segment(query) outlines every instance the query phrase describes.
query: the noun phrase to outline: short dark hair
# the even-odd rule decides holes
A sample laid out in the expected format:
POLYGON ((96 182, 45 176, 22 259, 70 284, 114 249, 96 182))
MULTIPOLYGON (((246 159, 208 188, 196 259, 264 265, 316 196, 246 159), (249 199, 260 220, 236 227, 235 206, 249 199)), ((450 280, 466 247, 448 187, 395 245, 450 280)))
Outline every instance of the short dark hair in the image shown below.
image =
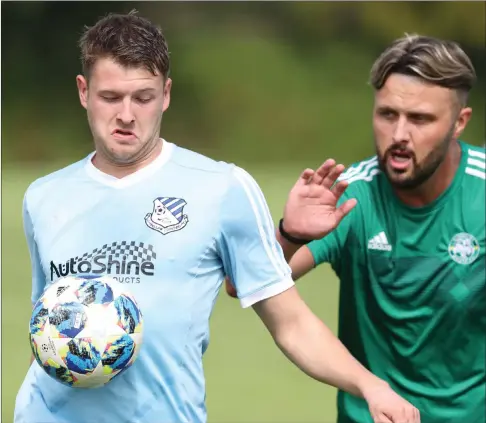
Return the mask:
POLYGON ((150 21, 137 15, 137 11, 133 10, 127 14, 109 14, 99 20, 93 27, 86 27, 79 41, 79 45, 81 52, 81 61, 84 75, 88 79, 96 61, 101 58, 110 58, 120 65, 127 67, 143 67, 155 75, 159 74, 163 76, 164 80, 169 76, 170 66, 168 45, 161 29, 150 21))
POLYGON ((469 57, 456 42, 415 34, 409 35, 405 33, 405 36, 394 41, 378 58, 372 66, 370 77, 371 85, 377 90, 381 89, 390 75, 396 73, 416 76, 429 83, 454 90, 458 93, 461 103, 465 104, 469 93, 476 80, 476 73, 469 57))

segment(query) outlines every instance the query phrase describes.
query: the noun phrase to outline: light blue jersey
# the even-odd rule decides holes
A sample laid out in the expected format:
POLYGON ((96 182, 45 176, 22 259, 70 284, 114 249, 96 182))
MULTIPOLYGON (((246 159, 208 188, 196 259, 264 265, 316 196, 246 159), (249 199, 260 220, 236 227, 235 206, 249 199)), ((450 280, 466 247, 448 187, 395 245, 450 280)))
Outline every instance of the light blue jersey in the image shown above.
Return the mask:
POLYGON ((138 358, 132 367, 104 387, 91 390, 70 388, 50 378, 34 360, 16 400, 15 423, 174 423, 183 422, 198 423, 206 421, 205 388, 202 359, 209 342, 209 319, 225 275, 229 275, 235 284, 242 306, 248 307, 261 300, 278 294, 293 286, 290 269, 275 238, 273 222, 261 190, 249 174, 237 166, 212 160, 164 141, 161 155, 148 166, 120 180, 101 172, 92 165, 93 153, 83 160, 34 182, 27 190, 24 201, 24 224, 32 262, 33 280, 32 303, 39 298, 46 286, 62 276, 84 273, 111 275, 134 295, 144 315, 144 341, 138 358))

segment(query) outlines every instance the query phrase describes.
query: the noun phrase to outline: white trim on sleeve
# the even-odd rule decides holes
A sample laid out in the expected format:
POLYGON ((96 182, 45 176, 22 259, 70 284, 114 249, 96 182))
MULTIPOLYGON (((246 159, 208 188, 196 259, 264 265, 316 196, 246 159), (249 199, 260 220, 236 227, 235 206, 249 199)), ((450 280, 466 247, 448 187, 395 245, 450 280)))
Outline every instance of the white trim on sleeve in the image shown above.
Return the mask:
POLYGON ((291 288, 295 283, 289 275, 288 277, 280 281, 281 282, 274 283, 256 292, 245 297, 240 299, 240 303, 243 308, 247 308, 263 300, 270 298, 279 294, 291 288))

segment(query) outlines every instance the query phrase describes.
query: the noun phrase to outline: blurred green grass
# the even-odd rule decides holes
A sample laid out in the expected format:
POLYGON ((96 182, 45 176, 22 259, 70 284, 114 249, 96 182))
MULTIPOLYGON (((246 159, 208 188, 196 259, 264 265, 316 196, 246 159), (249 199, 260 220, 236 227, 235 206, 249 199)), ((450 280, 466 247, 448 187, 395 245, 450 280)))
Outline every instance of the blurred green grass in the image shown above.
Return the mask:
MULTIPOLYGON (((211 321, 211 341, 204 359, 207 387, 208 418, 210 423, 255 422, 333 422, 335 418, 335 390, 307 377, 284 357, 252 310, 243 310, 235 300, 229 298, 222 292, 215 307, 211 321)), ((41 166, 4 164, 2 178, 2 386, 2 423, 12 423, 15 397, 27 370, 30 354, 27 338, 27 326, 30 315, 30 263, 22 228, 21 211, 23 195, 30 182, 36 178, 64 165, 60 163, 41 166)), ((338 286, 336 279, 327 266, 321 266, 300 282, 299 287, 301 294, 315 312, 335 331, 336 327, 338 286)), ((275 221, 279 218, 289 190, 304 167, 294 166, 247 168, 258 181, 266 197, 275 221)))

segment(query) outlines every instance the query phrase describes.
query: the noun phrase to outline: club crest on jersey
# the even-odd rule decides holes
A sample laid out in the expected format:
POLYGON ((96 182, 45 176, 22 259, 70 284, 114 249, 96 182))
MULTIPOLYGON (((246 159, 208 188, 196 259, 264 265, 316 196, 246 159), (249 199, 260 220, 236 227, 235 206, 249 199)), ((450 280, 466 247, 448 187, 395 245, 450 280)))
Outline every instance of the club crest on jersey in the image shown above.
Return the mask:
POLYGON ((479 254, 480 246, 479 248, 479 243, 476 238, 472 235, 467 233, 457 233, 451 240, 449 244, 448 251, 451 258, 458 263, 465 265, 470 264, 476 260, 479 254))
POLYGON ((153 202, 153 211, 145 216, 146 225, 150 228, 163 234, 163 235, 180 230, 185 227, 188 222, 188 215, 183 213, 184 208, 187 203, 184 199, 173 197, 158 197, 153 202))

